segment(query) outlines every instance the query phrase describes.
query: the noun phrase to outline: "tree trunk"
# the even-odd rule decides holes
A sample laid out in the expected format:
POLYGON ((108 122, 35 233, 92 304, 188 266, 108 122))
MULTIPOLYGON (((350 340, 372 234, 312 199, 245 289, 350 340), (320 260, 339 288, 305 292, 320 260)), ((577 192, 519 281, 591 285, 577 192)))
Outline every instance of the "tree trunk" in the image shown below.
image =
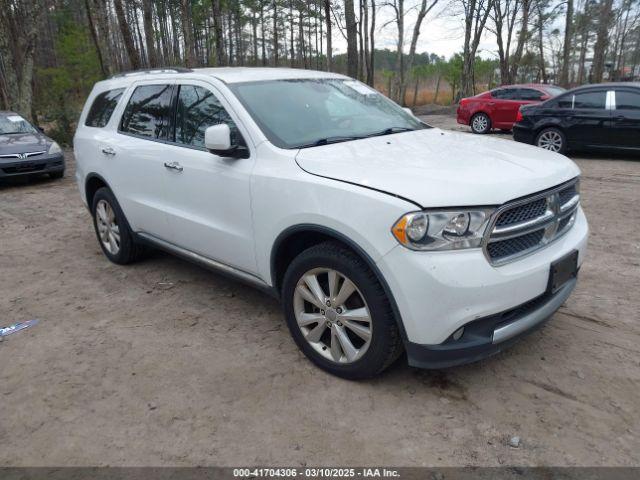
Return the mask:
POLYGON ((560 78, 560 85, 568 89, 569 85, 570 59, 573 22, 573 0, 567 0, 567 10, 566 14, 564 38, 562 61, 562 68, 560 78))
POLYGON ((132 70, 137 70, 141 68, 141 61, 137 49, 136 49, 132 32, 125 16, 122 0, 114 0, 114 7, 124 44, 132 70))
POLYGON ((214 37, 215 53, 216 66, 222 66, 226 65, 225 52, 223 42, 223 35, 221 21, 222 16, 221 5, 221 0, 211 0, 212 5, 214 37))
POLYGON ((143 0, 143 17, 144 31, 146 43, 148 62, 150 67, 154 68, 160 65, 159 64, 156 52, 154 40, 155 40, 155 34, 153 26, 153 5, 151 0, 143 0))
POLYGON ((96 49, 96 52, 102 73, 104 77, 109 77, 109 71, 105 63, 101 43, 99 39, 99 35, 96 29, 92 16, 92 10, 90 5, 89 0, 85 0, 85 5, 90 33, 96 49))
POLYGON ((510 69, 508 79, 508 83, 515 83, 517 79, 519 65, 522 59, 525 45, 528 35, 529 18, 531 6, 530 0, 523 0, 522 7, 522 21, 515 52, 512 56, 510 62, 510 69))
POLYGON ((441 76, 439 73, 437 76, 436 86, 433 103, 436 104, 439 93, 440 86, 441 76))
POLYGON ((273 4, 272 2, 274 12, 273 15, 273 39, 274 61, 274 66, 278 68, 279 62, 279 48, 278 31, 278 27, 277 23, 278 21, 277 0, 273 0, 273 4))
POLYGON ((196 56, 194 40, 194 32, 192 19, 191 4, 190 0, 181 0, 182 26, 185 51, 185 66, 190 68, 198 66, 198 61, 196 56))
MULTIPOLYGON (((438 0, 432 0, 431 4, 427 5, 427 0, 422 0, 421 6, 414 27, 411 41, 409 54, 407 60, 406 67, 406 72, 411 72, 416 52, 418 37, 419 39, 421 25, 425 17, 438 2, 438 0)), ((400 97, 403 102, 404 102, 406 91, 407 83, 406 78, 402 83, 400 97)))
POLYGON ((376 15, 376 4, 375 0, 371 0, 371 14, 370 39, 370 59, 368 65, 367 84, 374 87, 375 57, 375 37, 376 15))
POLYGON ((345 0, 345 17, 347 36, 347 75, 353 78, 356 78, 358 73, 358 62, 357 39, 357 25, 355 15, 353 0, 345 0))
POLYGON ((603 0, 601 5, 599 19, 596 42, 594 46, 594 56, 592 68, 592 83, 599 83, 603 80, 605 65, 605 57, 609 42, 609 29, 611 21, 613 0, 603 0))
POLYGON ((326 53, 327 61, 327 71, 331 71, 333 67, 332 50, 332 33, 331 10, 331 0, 324 0, 324 6, 326 27, 327 43, 326 53))

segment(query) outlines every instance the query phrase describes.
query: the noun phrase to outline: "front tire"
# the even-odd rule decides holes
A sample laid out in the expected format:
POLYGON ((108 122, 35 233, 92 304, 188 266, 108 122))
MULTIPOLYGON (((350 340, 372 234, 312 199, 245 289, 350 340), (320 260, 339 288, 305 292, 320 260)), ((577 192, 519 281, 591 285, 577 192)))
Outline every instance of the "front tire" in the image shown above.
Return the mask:
POLYGON ((484 134, 488 133, 491 129, 491 121, 488 115, 484 113, 476 113, 472 118, 470 124, 472 132, 476 134, 484 134))
POLYGON ((396 360, 402 351, 402 343, 398 327, 389 301, 379 281, 363 260, 350 250, 335 242, 325 242, 307 249, 292 261, 285 274, 282 291, 283 305, 289 329, 297 345, 310 360, 321 368, 335 375, 350 379, 368 378, 379 374, 396 360))
POLYGON ((93 222, 98 241, 105 256, 114 263, 122 265, 131 263, 139 258, 141 253, 141 247, 135 243, 134 238, 126 218, 115 197, 109 188, 104 187, 97 190, 93 198, 92 207, 93 222))
POLYGON ((552 128, 547 128, 540 131, 535 140, 535 145, 541 148, 557 153, 564 154, 567 150, 567 143, 566 138, 563 132, 557 128, 551 127, 552 128))

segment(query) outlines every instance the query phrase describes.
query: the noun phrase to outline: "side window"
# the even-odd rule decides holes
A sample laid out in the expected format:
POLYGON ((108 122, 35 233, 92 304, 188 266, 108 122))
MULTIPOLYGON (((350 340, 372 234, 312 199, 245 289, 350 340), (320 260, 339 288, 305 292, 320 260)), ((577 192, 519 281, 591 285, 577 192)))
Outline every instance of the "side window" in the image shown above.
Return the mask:
POLYGON ((640 110, 640 93, 624 90, 617 90, 616 93, 616 110, 640 110))
POLYGON ((518 89, 517 98, 524 101, 540 101, 544 94, 538 90, 526 88, 518 89))
POLYGON ((491 92, 491 94, 492 98, 499 99, 508 99, 511 92, 507 89, 496 89, 491 92))
POLYGON ((576 93, 574 97, 574 101, 573 106, 574 109, 605 109, 606 101, 606 91, 595 91, 593 92, 576 93))
POLYGON ((573 100, 574 96, 573 94, 569 94, 561 97, 556 100, 555 103, 550 106, 554 106, 563 109, 572 109, 573 107, 573 100))
POLYGON ((115 109, 124 90, 123 88, 104 92, 96 96, 86 118, 85 123, 86 126, 102 128, 106 126, 110 119, 112 114, 115 109))
POLYGON ((169 129, 171 114, 171 101, 173 89, 171 85, 146 85, 137 87, 130 98, 122 118, 120 126, 120 131, 149 138, 160 139, 166 139, 169 129))
POLYGON ((175 130, 175 143, 197 147, 204 147, 204 138, 205 130, 210 126, 224 123, 230 126, 232 145, 244 145, 241 136, 235 124, 227 112, 212 92, 203 87, 187 85, 180 85, 177 103, 175 130))

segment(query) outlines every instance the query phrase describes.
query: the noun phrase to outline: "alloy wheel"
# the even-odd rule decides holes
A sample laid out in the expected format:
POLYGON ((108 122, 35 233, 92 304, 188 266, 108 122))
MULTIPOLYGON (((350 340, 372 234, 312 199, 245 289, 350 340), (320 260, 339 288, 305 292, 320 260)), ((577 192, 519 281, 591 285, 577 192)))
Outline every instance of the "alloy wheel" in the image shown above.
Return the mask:
POLYGON ((334 269, 326 268, 315 268, 302 275, 295 288, 293 302, 295 317, 303 336, 310 346, 326 359, 333 362, 343 364, 353 363, 362 357, 371 344, 372 332, 372 321, 370 311, 363 296, 356 286, 348 277, 334 269))
POLYGON ((561 134, 555 131, 551 130, 542 133, 538 139, 537 146, 541 148, 549 150, 555 152, 561 152, 563 140, 561 134))
POLYGON ((488 120, 486 116, 484 115, 478 115, 474 117, 473 122, 473 127, 475 131, 480 132, 484 132, 488 127, 488 120))
POLYGON ((96 222, 100 240, 104 248, 112 255, 117 255, 120 249, 120 232, 114 212, 110 204, 107 201, 100 199, 96 206, 96 222))

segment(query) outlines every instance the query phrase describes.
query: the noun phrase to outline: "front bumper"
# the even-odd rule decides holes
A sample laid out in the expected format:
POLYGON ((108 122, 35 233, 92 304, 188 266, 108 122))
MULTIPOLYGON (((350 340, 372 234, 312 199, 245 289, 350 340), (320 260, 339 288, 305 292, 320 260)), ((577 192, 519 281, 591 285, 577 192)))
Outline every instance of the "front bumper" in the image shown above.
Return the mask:
POLYGON ((10 158, 0 159, 0 178, 37 174, 54 173, 64 171, 65 167, 64 155, 61 153, 50 155, 42 155, 21 160, 10 158))
POLYGON ((549 317, 566 299, 573 288, 563 290, 552 299, 546 297, 551 263, 575 250, 579 251, 578 266, 582 263, 586 251, 588 227, 583 211, 579 208, 575 223, 567 233, 542 249, 530 255, 500 266, 491 266, 481 249, 435 252, 415 252, 400 246, 394 248, 378 262, 378 266, 388 285, 401 319, 403 334, 411 365, 441 367, 464 363, 496 353, 516 338, 549 317), (530 327, 507 337, 501 334, 495 337, 495 330, 507 323, 515 322, 530 314, 534 316, 517 325, 530 327), (468 334, 475 332, 474 342, 466 342, 471 336, 452 343, 452 334, 464 326, 468 334), (552 309, 546 305, 545 300, 557 300, 561 303, 552 309), (526 304, 531 309, 523 311, 526 304), (507 319, 504 315, 516 315, 507 319), (532 306, 531 302, 542 302, 532 306), (469 328, 476 321, 474 329, 469 328))
POLYGON ((508 311, 473 321, 466 325, 464 332, 458 340, 451 339, 440 345, 424 345, 408 342, 406 346, 409 365, 421 368, 445 368, 472 362, 494 355, 513 344, 521 338, 531 333, 544 324, 560 307, 570 295, 575 288, 577 280, 573 279, 566 284, 554 294, 545 294, 529 302, 508 311))

